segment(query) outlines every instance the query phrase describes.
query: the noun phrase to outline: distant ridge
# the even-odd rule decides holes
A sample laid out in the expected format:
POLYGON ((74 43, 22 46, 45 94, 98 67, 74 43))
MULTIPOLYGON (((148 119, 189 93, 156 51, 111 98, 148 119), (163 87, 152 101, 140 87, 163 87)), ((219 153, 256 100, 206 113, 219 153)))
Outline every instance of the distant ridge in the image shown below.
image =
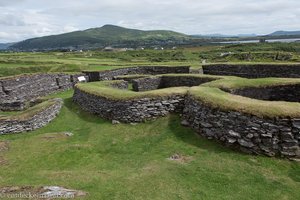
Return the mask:
POLYGON ((268 35, 271 36, 287 36, 296 35, 300 35, 300 31, 277 31, 268 35))
POLYGON ((172 31, 161 30, 145 31, 134 29, 130 29, 112 25, 105 25, 100 28, 93 28, 82 31, 78 31, 62 34, 29 39, 15 44, 10 48, 22 50, 43 49, 50 49, 71 48, 69 47, 78 48, 102 48, 106 46, 114 46, 147 45, 152 45, 164 43, 173 43, 175 44, 191 38, 190 36, 180 33, 172 31))
POLYGON ((14 44, 16 43, 0 43, 0 50, 5 50, 14 44))
POLYGON ((264 38, 267 39, 279 39, 300 38, 300 31, 277 31, 267 35, 245 34, 229 35, 217 34, 199 35, 201 34, 189 35, 167 30, 153 30, 147 31, 135 29, 131 29, 113 25, 105 25, 99 28, 93 28, 81 31, 77 31, 56 35, 47 36, 29 39, 13 44, 0 44, 0 49, 6 49, 8 48, 12 50, 23 51, 39 50, 84 49, 95 49, 109 47, 127 48, 144 47, 153 47, 166 46, 171 47, 179 45, 188 45, 192 46, 214 42, 214 43, 224 41, 248 39, 251 40, 264 38))

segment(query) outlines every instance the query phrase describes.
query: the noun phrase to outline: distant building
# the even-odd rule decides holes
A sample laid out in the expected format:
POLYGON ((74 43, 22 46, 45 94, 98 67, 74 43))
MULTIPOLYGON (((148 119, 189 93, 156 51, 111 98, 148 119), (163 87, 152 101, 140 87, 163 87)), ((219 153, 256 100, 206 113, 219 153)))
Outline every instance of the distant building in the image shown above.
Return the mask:
POLYGON ((106 47, 102 50, 107 51, 114 51, 114 48, 110 46, 106 47))
POLYGON ((259 43, 266 43, 266 39, 262 38, 259 40, 259 43))

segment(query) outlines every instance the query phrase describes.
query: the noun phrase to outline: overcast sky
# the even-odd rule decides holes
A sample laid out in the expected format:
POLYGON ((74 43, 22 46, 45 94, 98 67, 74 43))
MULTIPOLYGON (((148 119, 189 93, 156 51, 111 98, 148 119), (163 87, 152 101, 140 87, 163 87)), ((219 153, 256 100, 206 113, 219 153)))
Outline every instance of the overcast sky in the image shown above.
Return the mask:
POLYGON ((146 30, 159 29, 167 29, 190 34, 210 34, 214 33, 231 34, 242 34, 249 33, 266 34, 278 30, 300 30, 300 0, 0 0, 0 42, 9 42, 18 41, 34 37, 86 29, 94 27, 100 27, 106 24, 112 24, 126 27, 146 30))

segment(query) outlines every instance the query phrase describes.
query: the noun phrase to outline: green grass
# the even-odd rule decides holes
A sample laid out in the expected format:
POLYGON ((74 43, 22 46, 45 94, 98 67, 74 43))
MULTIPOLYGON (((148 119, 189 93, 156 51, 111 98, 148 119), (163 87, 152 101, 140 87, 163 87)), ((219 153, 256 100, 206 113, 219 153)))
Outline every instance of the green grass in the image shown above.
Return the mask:
POLYGON ((24 49, 22 50, 53 48, 67 48, 71 46, 80 46, 80 48, 86 48, 91 47, 98 48, 102 48, 109 44, 112 45, 127 45, 131 47, 131 45, 138 46, 147 43, 149 47, 149 43, 154 45, 160 41, 166 41, 170 40, 177 41, 181 41, 185 39, 192 39, 187 35, 171 31, 144 31, 124 28, 110 25, 107 25, 100 28, 94 28, 82 31, 78 31, 57 35, 48 36, 30 39, 14 44, 12 48, 24 49))
MULTIPOLYGON (((170 60, 174 57, 170 56, 161 61, 151 61, 152 57, 157 57, 158 52, 149 51, 149 55, 142 52, 137 52, 136 55, 124 52, 95 52, 73 53, 58 53, 54 52, 42 53, 18 53, 12 54, 0 53, 0 77, 26 73, 47 72, 70 72, 93 71, 109 70, 123 67, 140 66, 147 65, 160 66, 162 65, 167 66, 190 65, 200 67, 200 65, 194 58, 190 61, 178 61, 170 60)), ((163 57, 168 54, 172 54, 167 52, 159 56, 163 57)))
POLYGON ((86 191, 90 194, 85 198, 90 200, 101 199, 109 200, 114 199, 122 200, 133 199, 150 200, 202 199, 206 200, 225 199, 267 200, 280 199, 300 199, 300 184, 299 180, 300 165, 286 160, 265 157, 245 155, 228 149, 215 142, 196 136, 191 129, 180 126, 180 120, 178 116, 173 115, 153 121, 134 126, 126 124, 114 125, 97 117, 84 112, 77 107, 71 100, 72 90, 52 97, 63 97, 65 103, 59 116, 47 126, 36 131, 22 134, 2 136, 0 140, 8 140, 10 145, 9 151, 0 152, 0 156, 7 160, 7 165, 0 165, 0 172, 1 186, 12 185, 31 185, 35 186, 52 185, 58 185, 86 191), (72 131, 74 136, 66 138, 47 139, 43 138, 50 133, 72 131), (186 163, 180 163, 166 159, 176 153, 191 157, 191 161, 186 163))
POLYGON ((203 84, 203 86, 215 87, 223 89, 231 90, 232 89, 239 89, 249 87, 253 88, 257 88, 275 86, 280 86, 289 85, 300 84, 300 79, 298 78, 264 78, 252 79, 242 78, 230 76, 221 76, 219 80, 214 81, 203 84))
POLYGON ((205 60, 207 64, 216 63, 251 64, 260 63, 295 64, 300 63, 300 43, 281 44, 273 43, 271 44, 251 44, 203 46, 190 48, 179 48, 176 50, 166 50, 162 51, 148 50, 138 51, 116 52, 87 51, 82 53, 76 52, 49 52, 41 53, 33 52, 11 53, 0 52, 0 76, 6 76, 26 73, 47 72, 80 72, 84 70, 92 71, 109 70, 124 67, 150 65, 157 66, 172 66, 185 65, 189 66, 193 69, 201 68, 202 62, 205 60), (219 56, 225 52, 230 52, 235 53, 231 56, 223 57, 219 56))
POLYGON ((161 97, 168 96, 172 94, 177 95, 175 94, 181 95, 186 93, 188 89, 188 87, 181 87, 167 88, 148 91, 142 92, 136 92, 129 90, 122 90, 110 87, 110 84, 120 82, 120 81, 116 80, 118 81, 103 81, 99 82, 81 83, 77 84, 75 87, 87 93, 114 100, 128 100, 133 99, 157 97, 161 97))
POLYGON ((228 76, 224 76, 219 79, 215 81, 209 82, 204 84, 199 87, 194 87, 189 90, 189 93, 193 95, 198 99, 212 106, 225 110, 231 110, 254 115, 261 117, 300 117, 300 103, 296 102, 274 101, 266 101, 249 98, 231 94, 223 91, 224 90, 232 90, 246 88, 258 88, 289 85, 300 84, 300 79, 294 78, 268 78, 250 79, 235 77, 228 76))
MULTIPOLYGON (((180 126, 180 118, 176 115, 172 115, 152 121, 135 125, 124 124, 114 125, 109 122, 81 110, 71 99, 73 91, 68 91, 63 93, 51 95, 44 99, 59 97, 64 98, 64 105, 58 117, 45 127, 29 133, 0 136, 1 141, 8 140, 10 147, 8 151, 0 151, 0 159, 7 161, 0 165, 0 186, 23 186, 30 185, 34 186, 55 185, 86 191, 90 194, 85 198, 90 200, 101 199, 109 200, 114 199, 122 200, 132 199, 151 200, 202 199, 206 200, 225 199, 267 200, 280 199, 300 199, 300 164, 281 159, 246 155, 229 149, 217 143, 195 135, 194 131, 189 128, 180 126), (175 153, 187 156, 191 161, 184 163, 166 159, 175 153), (58 137, 51 140, 44 137, 66 131, 74 133, 73 137, 58 137)), ((0 77, 27 73, 50 72, 79 72, 83 70, 106 70, 124 67, 148 65, 156 66, 161 65, 175 66, 182 65, 190 65, 194 68, 199 68, 203 59, 208 63, 300 63, 299 50, 300 44, 247 44, 243 45, 208 46, 194 48, 162 51, 101 52, 95 51, 80 53, 64 53, 58 52, 36 53, 0 53, 0 77), (293 57, 288 60, 273 60, 277 52, 292 53, 293 57), (238 55, 221 58, 220 53, 232 51, 238 55), (251 61, 247 52, 255 52, 250 55, 251 61)), ((213 101, 223 106, 227 109, 239 109, 243 111, 248 108, 250 112, 269 109, 271 115, 281 112, 298 114, 299 106, 289 104, 287 111, 284 103, 280 102, 270 105, 259 101, 254 105, 252 100, 225 93, 217 88, 241 88, 246 86, 257 87, 280 84, 292 84, 299 81, 292 79, 260 79, 256 81, 231 77, 219 77, 224 79, 207 83, 206 87, 195 87, 189 90, 196 96, 201 93, 207 104, 213 101), (240 103, 244 107, 238 107, 236 102, 240 103)), ((93 83, 92 87, 86 87, 87 91, 104 94, 111 98, 120 98, 120 90, 110 88, 102 83, 93 83)), ((141 94, 146 96, 171 94, 175 91, 182 94, 187 92, 189 88, 168 88, 141 94)), ((124 99, 142 97, 132 91, 124 91, 124 99)), ((20 112, 2 113, 8 115, 16 115, 20 112)))
MULTIPOLYGON (((114 81, 103 81, 99 82, 81 83, 77 84, 75 87, 89 94, 93 94, 102 97, 114 100, 124 100, 144 98, 159 97, 163 97, 173 95, 182 95, 186 94, 189 88, 190 87, 176 87, 153 90, 141 92, 136 92, 129 89, 130 90, 122 90, 115 88, 109 86, 113 83, 123 82, 120 80, 116 80, 114 81)), ((165 77, 169 76, 182 77, 188 77, 210 78, 213 80, 223 78, 222 76, 201 75, 197 74, 165 74, 163 75, 156 75, 159 76, 165 77)), ((122 76, 125 77, 139 77, 139 75, 135 75, 133 76, 122 76)))

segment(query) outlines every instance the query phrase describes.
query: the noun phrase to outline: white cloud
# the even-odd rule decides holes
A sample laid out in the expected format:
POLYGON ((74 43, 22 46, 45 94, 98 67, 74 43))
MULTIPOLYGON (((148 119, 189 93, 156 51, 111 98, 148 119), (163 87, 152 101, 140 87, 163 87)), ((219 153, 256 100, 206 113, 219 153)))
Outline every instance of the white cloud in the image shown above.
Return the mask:
POLYGON ((16 40, 21 40, 26 38, 66 32, 94 27, 98 27, 107 24, 115 24, 131 28, 148 29, 169 29, 190 34, 224 33, 224 34, 255 33, 264 34, 278 30, 300 30, 299 18, 300 18, 300 0, 266 0, 262 1, 258 0, 204 0, 200 1, 190 0, 98 0, 88 0, 84 1, 80 0, 45 0, 41 1, 31 0, 18 0, 8 1, 0 0, 0 29, 2 33, 7 33, 7 37, 1 35, 0 42, 16 40))

